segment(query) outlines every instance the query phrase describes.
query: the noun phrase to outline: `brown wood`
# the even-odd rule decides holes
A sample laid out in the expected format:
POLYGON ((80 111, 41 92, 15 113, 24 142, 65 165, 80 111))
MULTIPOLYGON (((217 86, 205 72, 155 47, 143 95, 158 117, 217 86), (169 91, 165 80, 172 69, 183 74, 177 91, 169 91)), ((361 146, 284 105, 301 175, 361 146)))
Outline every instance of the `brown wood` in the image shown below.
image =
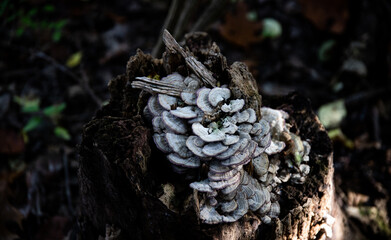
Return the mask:
MULTIPOLYGON (((189 182, 183 177, 172 172, 166 159, 155 147, 151 138, 151 126, 143 120, 142 114, 148 94, 132 88, 130 83, 140 76, 157 75, 164 76, 175 71, 185 74, 191 73, 188 55, 178 54, 171 51, 165 53, 163 59, 156 59, 139 51, 127 63, 126 74, 114 78, 109 85, 111 96, 110 103, 99 110, 94 119, 85 125, 80 151, 80 161, 79 174, 81 201, 81 209, 79 221, 81 239, 95 239, 99 236, 109 236, 113 239, 325 239, 332 227, 332 239, 354 239, 342 212, 335 200, 335 192, 333 184, 333 164, 331 143, 326 132, 311 109, 309 101, 303 97, 295 94, 274 99, 264 99, 265 105, 284 110, 289 113, 292 127, 301 138, 310 140, 312 147, 310 158, 311 173, 303 185, 284 184, 280 198, 281 211, 280 218, 269 225, 262 224, 256 215, 249 213, 235 223, 214 225, 200 224, 197 215, 197 197, 188 186, 189 182), (334 225, 329 223, 335 217, 334 225)), ((261 98, 258 94, 255 81, 244 64, 236 63, 229 67, 217 46, 204 34, 187 35, 185 49, 191 52, 192 58, 205 66, 205 72, 220 84, 230 84, 230 89, 236 89, 235 94, 243 96, 252 107, 259 109, 261 98)))

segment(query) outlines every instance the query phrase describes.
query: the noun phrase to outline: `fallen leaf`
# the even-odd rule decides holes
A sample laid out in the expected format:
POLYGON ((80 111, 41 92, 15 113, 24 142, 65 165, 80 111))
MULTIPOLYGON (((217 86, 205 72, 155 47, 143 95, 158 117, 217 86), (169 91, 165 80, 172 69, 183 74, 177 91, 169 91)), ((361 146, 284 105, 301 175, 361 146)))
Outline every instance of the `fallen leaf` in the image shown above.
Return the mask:
POLYGON ((0 129, 0 153, 9 155, 18 154, 23 152, 25 147, 23 136, 20 132, 14 130, 4 129, 0 129))
POLYGON ((315 26, 321 30, 326 30, 335 33, 342 33, 345 29, 347 21, 349 17, 348 2, 347 0, 319 0, 315 1, 311 0, 298 0, 301 5, 304 16, 310 20, 315 26))
POLYGON ((342 67, 342 71, 349 72, 361 77, 366 77, 368 71, 366 66, 364 62, 360 60, 353 58, 347 58, 343 63, 342 67))
POLYGON ((346 117, 347 113, 344 100, 340 99, 333 102, 322 105, 318 110, 318 115, 319 119, 324 126, 328 129, 339 127, 341 122, 346 117))
POLYGON ((262 22, 252 21, 248 18, 247 5, 243 2, 238 2, 235 13, 230 13, 232 12, 227 13, 225 18, 225 22, 220 28, 220 33, 227 41, 244 48, 248 47, 252 44, 259 42, 263 39, 261 35, 262 26, 262 22))
POLYGON ((349 190, 347 195, 348 201, 348 205, 353 206, 359 206, 365 204, 370 199, 369 196, 361 193, 355 192, 349 190))
POLYGON ((67 67, 72 68, 78 66, 80 63, 82 58, 82 54, 79 50, 79 52, 77 52, 71 55, 66 62, 66 66, 69 66, 67 67))

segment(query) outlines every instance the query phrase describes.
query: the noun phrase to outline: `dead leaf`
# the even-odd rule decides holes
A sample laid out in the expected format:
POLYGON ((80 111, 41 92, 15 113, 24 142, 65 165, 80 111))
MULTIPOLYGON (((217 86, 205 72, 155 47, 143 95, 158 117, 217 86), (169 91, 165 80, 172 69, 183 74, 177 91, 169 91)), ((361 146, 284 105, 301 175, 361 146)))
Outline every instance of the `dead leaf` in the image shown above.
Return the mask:
POLYGON ((318 1, 310 0, 298 0, 301 5, 304 16, 311 20, 314 25, 318 28, 322 30, 326 30, 335 33, 342 33, 345 29, 347 21, 349 17, 348 2, 347 0, 316 0, 318 1))
POLYGON ((0 129, 0 153, 9 155, 22 153, 24 150, 25 146, 23 138, 23 135, 19 132, 13 130, 5 129, 0 129))
POLYGON ((368 195, 362 194, 357 192, 349 191, 348 192, 348 205, 353 206, 359 206, 365 204, 370 199, 368 195))
POLYGON ((326 129, 338 128, 343 120, 347 115, 347 109, 346 111, 345 101, 342 99, 338 99, 338 100, 325 104, 319 107, 318 111, 318 115, 319 119, 326 129))
POLYGON ((220 28, 220 33, 227 41, 244 48, 248 47, 252 44, 259 42, 263 39, 261 35, 262 26, 261 22, 254 21, 250 21, 247 16, 248 12, 247 11, 247 5, 243 2, 238 2, 235 13, 230 13, 232 12, 227 13, 225 18, 225 22, 220 28))

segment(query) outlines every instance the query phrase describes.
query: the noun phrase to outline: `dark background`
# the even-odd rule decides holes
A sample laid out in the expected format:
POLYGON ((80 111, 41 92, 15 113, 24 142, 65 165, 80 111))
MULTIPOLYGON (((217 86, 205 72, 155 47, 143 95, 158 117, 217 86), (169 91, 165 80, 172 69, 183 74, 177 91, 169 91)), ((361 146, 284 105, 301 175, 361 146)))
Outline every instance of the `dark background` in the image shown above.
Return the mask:
POLYGON ((116 75, 124 73, 127 60, 139 49, 147 53, 159 53, 159 37, 165 20, 172 15, 173 21, 167 27, 180 41, 185 33, 195 29, 208 32, 231 64, 235 61, 245 61, 257 81, 266 104, 272 96, 283 95, 296 91, 310 99, 314 110, 318 110, 334 143, 335 183, 339 201, 352 224, 356 225, 368 239, 391 239, 390 213, 391 169, 391 100, 391 2, 386 0, 314 0, 183 1, 142 0, 124 1, 62 0, 0 0, 0 239, 75 239, 78 229, 78 185, 77 176, 78 160, 77 145, 81 140, 82 128, 109 99, 107 84, 116 75), (168 14, 171 4, 179 4, 177 14, 168 14), (332 124, 327 124, 328 116, 338 120, 332 124))

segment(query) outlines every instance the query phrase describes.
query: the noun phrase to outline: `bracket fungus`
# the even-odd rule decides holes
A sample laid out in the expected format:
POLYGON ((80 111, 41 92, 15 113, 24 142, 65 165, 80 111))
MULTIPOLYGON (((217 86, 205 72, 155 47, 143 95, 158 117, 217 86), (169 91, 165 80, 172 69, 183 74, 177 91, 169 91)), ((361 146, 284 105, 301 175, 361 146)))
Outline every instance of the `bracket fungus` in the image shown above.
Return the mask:
POLYGON ((132 83, 132 87, 142 89, 152 94, 148 101, 145 111, 151 114, 154 134, 153 139, 158 149, 162 151, 173 166, 173 170, 181 174, 186 173, 187 169, 207 169, 207 175, 200 174, 190 185, 201 197, 200 206, 198 215, 203 223, 212 224, 237 221, 250 211, 259 216, 262 221, 267 224, 280 213, 279 196, 281 182, 291 181, 298 184, 304 182, 311 169, 307 163, 309 161, 310 143, 302 139, 290 131, 290 125, 285 121, 290 117, 285 111, 264 107, 257 109, 251 108, 248 99, 239 97, 230 86, 220 86, 209 70, 179 46, 169 33, 165 31, 164 39, 168 49, 174 52, 179 52, 184 58, 191 73, 186 77, 175 71, 160 80, 156 80, 145 76, 139 76, 132 83), (293 154, 278 154, 285 151, 293 154), (254 168, 246 168, 249 164, 254 168))

